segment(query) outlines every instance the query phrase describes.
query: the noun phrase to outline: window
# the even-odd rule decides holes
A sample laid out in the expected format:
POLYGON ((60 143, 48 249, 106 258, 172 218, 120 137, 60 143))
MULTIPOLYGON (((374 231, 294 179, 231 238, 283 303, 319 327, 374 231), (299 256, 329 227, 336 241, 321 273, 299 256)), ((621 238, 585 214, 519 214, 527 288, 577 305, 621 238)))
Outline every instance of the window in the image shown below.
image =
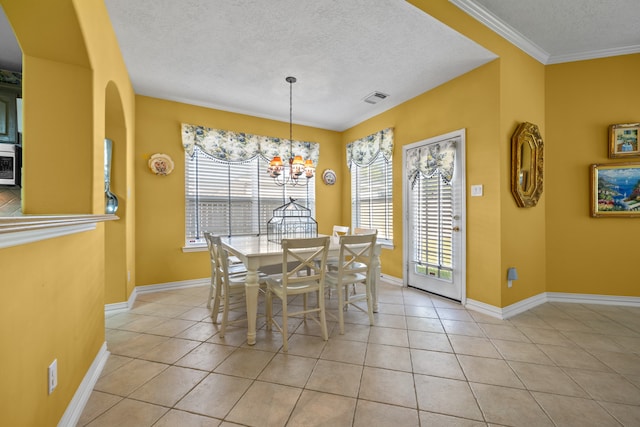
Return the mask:
POLYGON ((352 228, 374 228, 378 230, 378 240, 387 244, 393 244, 393 194, 392 165, 391 156, 393 148, 393 129, 386 129, 377 133, 347 145, 347 159, 351 172, 351 224, 352 228))
POLYGON ((272 216, 273 210, 288 202, 291 196, 296 202, 310 209, 315 217, 315 179, 310 179, 307 186, 277 186, 266 173, 268 162, 259 156, 249 161, 240 163, 227 162, 215 159, 196 148, 193 156, 185 155, 186 173, 186 245, 204 244, 203 231, 209 231, 215 234, 230 235, 254 235, 267 234, 266 224, 272 216))
POLYGON ((453 194, 451 182, 447 182, 441 178, 440 174, 435 174, 429 177, 422 175, 415 182, 411 191, 411 209, 414 215, 413 221, 414 229, 414 250, 417 272, 442 279, 452 281, 453 257, 453 194))

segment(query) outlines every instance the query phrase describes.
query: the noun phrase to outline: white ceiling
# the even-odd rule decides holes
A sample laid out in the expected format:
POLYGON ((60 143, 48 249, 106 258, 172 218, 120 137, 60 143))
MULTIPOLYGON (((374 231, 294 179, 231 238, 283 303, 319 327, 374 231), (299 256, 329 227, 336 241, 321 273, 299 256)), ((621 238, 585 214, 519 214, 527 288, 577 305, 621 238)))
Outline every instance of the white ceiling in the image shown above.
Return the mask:
MULTIPOLYGON (((291 75, 299 80, 293 87, 293 122, 333 130, 343 130, 492 60, 496 56, 403 0, 269 0, 105 0, 135 92, 144 95, 284 121, 289 121, 289 89, 285 77, 291 75), (362 100, 376 90, 390 96, 374 106, 362 100)), ((640 52, 640 0, 449 0, 544 64, 640 52)), ((4 13, 0 13, 0 69, 20 70, 21 54, 4 13)))
POLYGON ((550 64, 606 57, 640 52, 640 0, 449 0, 544 64, 550 64))

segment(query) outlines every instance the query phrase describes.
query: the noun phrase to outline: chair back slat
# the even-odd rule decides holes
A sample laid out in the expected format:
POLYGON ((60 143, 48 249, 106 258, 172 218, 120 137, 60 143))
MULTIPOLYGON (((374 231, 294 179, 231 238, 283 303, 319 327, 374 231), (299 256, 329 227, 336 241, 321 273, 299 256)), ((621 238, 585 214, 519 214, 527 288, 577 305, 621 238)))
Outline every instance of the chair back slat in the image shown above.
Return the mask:
POLYGON ((377 235, 378 230, 374 228, 373 229, 367 228, 363 228, 355 227, 353 231, 353 234, 356 235, 364 235, 375 234, 377 235))
POLYGON ((377 235, 377 232, 372 234, 352 235, 340 236, 340 243, 339 266, 339 276, 346 274, 364 273, 368 273, 372 265, 377 235))
POLYGON ((329 247, 330 237, 326 237, 295 239, 282 239, 283 254, 282 273, 282 282, 284 287, 298 283, 307 283, 311 281, 317 281, 323 285, 326 266, 327 253, 329 247))
POLYGON ((333 226, 332 235, 335 237, 340 237, 338 236, 349 234, 350 227, 346 226, 335 225, 333 226))

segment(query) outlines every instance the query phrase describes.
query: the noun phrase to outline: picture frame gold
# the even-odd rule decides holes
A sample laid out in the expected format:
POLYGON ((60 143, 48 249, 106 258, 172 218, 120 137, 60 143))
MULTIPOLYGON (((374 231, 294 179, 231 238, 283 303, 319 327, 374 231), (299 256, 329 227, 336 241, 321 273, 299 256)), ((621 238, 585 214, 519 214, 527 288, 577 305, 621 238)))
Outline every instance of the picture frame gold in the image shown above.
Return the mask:
POLYGON ((596 164, 591 164, 591 195, 590 200, 592 217, 640 217, 640 162, 626 162, 628 163, 596 164))
POLYGON ((609 126, 609 158, 640 157, 640 143, 639 139, 640 133, 640 123, 629 123, 627 124, 613 124, 609 126))
POLYGON ((532 123, 526 122, 519 124, 512 136, 511 145, 511 192, 518 207, 526 208, 535 207, 539 200, 543 191, 544 155, 544 144, 538 126, 532 123))

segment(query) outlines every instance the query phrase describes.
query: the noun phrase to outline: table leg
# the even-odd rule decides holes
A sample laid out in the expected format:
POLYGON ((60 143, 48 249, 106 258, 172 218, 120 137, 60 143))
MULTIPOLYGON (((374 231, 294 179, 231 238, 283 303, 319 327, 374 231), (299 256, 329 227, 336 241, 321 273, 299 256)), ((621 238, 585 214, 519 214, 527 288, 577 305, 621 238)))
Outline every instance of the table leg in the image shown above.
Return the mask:
POLYGON ((245 285, 246 289, 246 304, 248 328, 247 335, 247 343, 253 346, 256 342, 256 331, 257 319, 258 301, 259 287, 257 267, 249 265, 247 268, 247 272, 245 285))
POLYGON ((380 254, 379 249, 374 250, 373 263, 373 269, 372 267, 373 275, 373 279, 371 288, 373 303, 373 312, 378 313, 378 286, 381 273, 380 254))

